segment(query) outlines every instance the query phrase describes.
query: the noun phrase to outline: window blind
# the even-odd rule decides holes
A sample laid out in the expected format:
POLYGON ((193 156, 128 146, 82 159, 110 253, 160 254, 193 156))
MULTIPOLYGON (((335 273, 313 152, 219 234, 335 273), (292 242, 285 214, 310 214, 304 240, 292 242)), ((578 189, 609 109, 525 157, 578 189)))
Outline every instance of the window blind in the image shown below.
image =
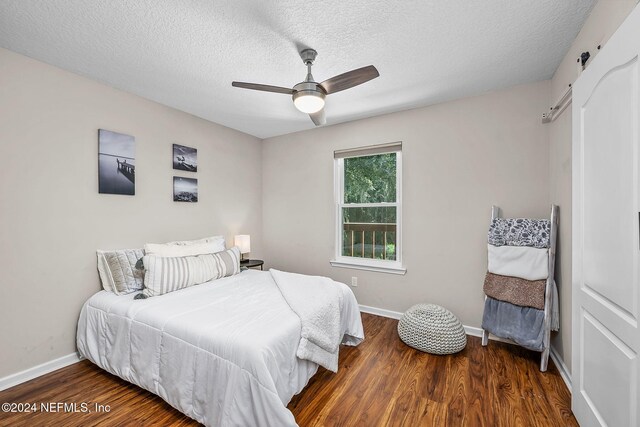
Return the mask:
POLYGON ((402 150, 402 142, 392 142, 394 143, 389 143, 373 145, 355 148, 339 150, 334 150, 334 159, 354 157, 366 156, 385 153, 398 152, 402 150))

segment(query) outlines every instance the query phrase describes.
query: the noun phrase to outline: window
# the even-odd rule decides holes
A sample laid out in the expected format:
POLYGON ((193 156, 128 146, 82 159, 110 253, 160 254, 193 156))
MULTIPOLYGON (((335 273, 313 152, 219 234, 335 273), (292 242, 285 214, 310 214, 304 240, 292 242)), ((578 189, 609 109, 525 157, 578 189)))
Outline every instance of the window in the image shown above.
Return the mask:
POLYGON ((392 143, 334 152, 336 196, 336 259, 330 263, 335 266, 355 268, 404 274, 401 262, 401 174, 402 168, 401 143, 392 143))

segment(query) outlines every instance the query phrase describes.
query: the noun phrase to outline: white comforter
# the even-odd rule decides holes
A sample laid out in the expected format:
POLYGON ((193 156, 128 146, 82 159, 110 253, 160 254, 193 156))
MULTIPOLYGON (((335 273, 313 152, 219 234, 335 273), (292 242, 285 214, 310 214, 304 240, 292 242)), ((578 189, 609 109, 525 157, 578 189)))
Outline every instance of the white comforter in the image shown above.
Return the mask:
MULTIPOLYGON (((97 293, 84 304, 78 325, 77 342, 79 353, 104 369, 158 395, 182 412, 204 424, 211 426, 296 426, 293 415, 286 407, 291 398, 302 390, 319 366, 315 363, 297 358, 296 353, 301 337, 300 319, 289 307, 268 272, 249 270, 237 275, 145 300, 133 300, 133 294, 120 296, 104 291, 97 293)), ((344 299, 340 322, 344 344, 356 345, 363 339, 363 331, 358 306, 352 291, 341 283, 344 299)))

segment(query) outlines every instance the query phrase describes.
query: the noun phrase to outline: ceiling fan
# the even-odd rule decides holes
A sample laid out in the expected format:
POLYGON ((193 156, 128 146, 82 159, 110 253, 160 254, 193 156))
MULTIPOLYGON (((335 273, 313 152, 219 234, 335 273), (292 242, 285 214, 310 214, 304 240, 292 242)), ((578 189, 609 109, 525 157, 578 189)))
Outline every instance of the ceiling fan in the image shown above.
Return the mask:
POLYGON ((378 70, 372 65, 349 71, 331 78, 320 83, 315 82, 311 72, 311 68, 318 53, 313 49, 304 49, 300 53, 303 62, 307 67, 307 75, 305 80, 297 84, 291 89, 283 87, 267 85, 233 81, 232 86, 236 87, 292 95, 294 104, 298 110, 308 114, 317 127, 326 123, 324 108, 326 95, 334 93, 360 85, 379 76, 378 70))

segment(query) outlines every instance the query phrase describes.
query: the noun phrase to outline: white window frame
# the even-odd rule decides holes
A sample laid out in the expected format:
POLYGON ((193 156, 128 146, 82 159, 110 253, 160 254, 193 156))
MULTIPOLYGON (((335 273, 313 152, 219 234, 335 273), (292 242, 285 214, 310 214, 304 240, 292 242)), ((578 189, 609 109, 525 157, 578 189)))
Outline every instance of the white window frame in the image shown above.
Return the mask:
MULTIPOLYGON (((402 263, 402 150, 389 150, 388 153, 396 153, 396 202, 370 203, 344 203, 344 158, 334 158, 334 183, 335 217, 336 222, 335 231, 335 258, 330 261, 331 266, 396 274, 405 274, 406 270, 402 263), (346 256, 342 256, 343 238, 343 211, 344 207, 396 207, 396 260, 385 260, 346 256)), ((353 155, 345 157, 361 157, 371 155, 365 153, 359 154, 356 148, 353 155)), ((374 154, 385 154, 384 150, 374 154)))

